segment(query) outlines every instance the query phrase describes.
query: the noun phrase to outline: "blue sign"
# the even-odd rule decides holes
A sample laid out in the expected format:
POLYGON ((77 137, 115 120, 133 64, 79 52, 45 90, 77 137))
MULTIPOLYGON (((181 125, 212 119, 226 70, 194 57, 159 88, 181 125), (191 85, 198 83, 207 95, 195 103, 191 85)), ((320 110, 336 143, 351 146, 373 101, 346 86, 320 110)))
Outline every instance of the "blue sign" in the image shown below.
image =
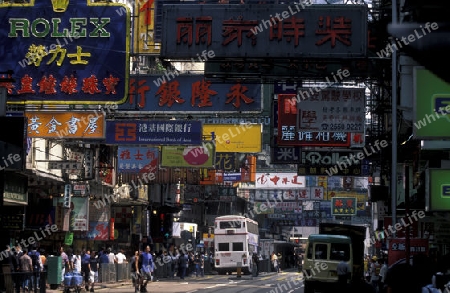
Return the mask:
POLYGON ((167 72, 163 75, 132 76, 130 80, 129 99, 123 104, 119 105, 118 110, 139 110, 141 114, 144 111, 154 112, 175 113, 180 112, 185 113, 222 112, 237 113, 256 112, 260 113, 262 110, 262 105, 261 84, 221 83, 213 83, 205 80, 203 75, 185 75, 178 76, 178 72, 167 72))
POLYGON ((138 120, 115 120, 106 122, 106 143, 109 144, 134 145, 138 144, 141 145, 202 145, 202 123, 198 121, 182 121, 172 120, 168 121, 138 120))
POLYGON ((137 173, 141 172, 150 173, 156 173, 158 168, 159 160, 159 149, 155 147, 151 148, 147 147, 130 147, 120 146, 118 149, 118 173, 137 173))
POLYGON ((27 3, 1 2, 0 7, 0 40, 0 71, 12 70, 15 81, 1 84, 7 87, 9 96, 8 104, 88 104, 123 101, 127 98, 129 71, 129 59, 130 13, 128 7, 124 4, 105 2, 94 2, 90 0, 38 0, 27 3))
POLYGON ((450 114, 450 111, 447 111, 446 108, 448 105, 450 108, 450 97, 436 96, 438 97, 434 97, 434 111, 439 114, 442 115, 450 114))
POLYGON ((441 185, 441 197, 450 197, 450 185, 446 184, 442 184, 444 185, 441 185))

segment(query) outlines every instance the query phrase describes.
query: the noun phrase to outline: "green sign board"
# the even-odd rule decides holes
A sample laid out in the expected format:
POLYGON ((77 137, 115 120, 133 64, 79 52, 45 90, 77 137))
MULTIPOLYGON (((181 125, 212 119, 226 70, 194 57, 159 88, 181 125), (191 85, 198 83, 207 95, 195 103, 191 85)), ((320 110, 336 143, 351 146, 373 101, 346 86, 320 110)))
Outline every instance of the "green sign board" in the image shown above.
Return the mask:
POLYGON ((331 200, 331 214, 334 216, 347 216, 356 215, 357 211, 357 198, 355 197, 333 197, 331 200))
POLYGON ((422 67, 415 67, 414 72, 414 111, 415 115, 414 120, 413 133, 415 138, 424 139, 431 139, 450 138, 450 133, 447 128, 450 126, 450 84, 445 82, 434 74, 422 67))
POLYGON ((429 169, 429 187, 428 200, 426 208, 427 211, 450 211, 450 169, 429 169))

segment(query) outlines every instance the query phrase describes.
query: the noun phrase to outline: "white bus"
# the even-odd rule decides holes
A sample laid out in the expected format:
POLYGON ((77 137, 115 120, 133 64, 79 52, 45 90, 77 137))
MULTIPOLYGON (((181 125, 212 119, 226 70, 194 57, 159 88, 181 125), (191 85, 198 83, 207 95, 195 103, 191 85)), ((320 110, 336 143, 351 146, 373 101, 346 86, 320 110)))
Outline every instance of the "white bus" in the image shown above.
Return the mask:
POLYGON ((252 253, 258 253, 259 235, 258 222, 243 216, 232 215, 215 217, 214 232, 215 268, 218 273, 221 274, 236 272, 240 261, 242 272, 248 274, 252 272, 252 253))

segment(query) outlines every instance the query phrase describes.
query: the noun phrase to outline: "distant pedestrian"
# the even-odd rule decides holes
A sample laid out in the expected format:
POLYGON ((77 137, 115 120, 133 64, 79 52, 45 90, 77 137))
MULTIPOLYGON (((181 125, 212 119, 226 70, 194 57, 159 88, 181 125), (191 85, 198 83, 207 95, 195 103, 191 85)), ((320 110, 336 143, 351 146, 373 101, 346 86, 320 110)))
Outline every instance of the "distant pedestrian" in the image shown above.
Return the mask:
POLYGON ((347 293, 348 291, 348 280, 350 279, 351 271, 350 267, 346 261, 345 260, 345 255, 341 255, 340 260, 340 261, 337 266, 338 284, 338 292, 343 293, 347 293))

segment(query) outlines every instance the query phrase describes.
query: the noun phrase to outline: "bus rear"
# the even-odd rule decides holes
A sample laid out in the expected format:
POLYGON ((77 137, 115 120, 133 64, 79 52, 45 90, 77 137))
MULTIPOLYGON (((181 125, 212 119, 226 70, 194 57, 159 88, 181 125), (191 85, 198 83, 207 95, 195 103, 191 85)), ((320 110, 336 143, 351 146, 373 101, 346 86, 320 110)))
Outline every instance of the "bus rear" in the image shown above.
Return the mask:
POLYGON ((216 218, 215 223, 214 235, 215 259, 215 269, 220 274, 232 273, 232 272, 237 270, 239 262, 241 266, 243 273, 250 273, 252 268, 251 257, 253 252, 257 252, 258 240, 258 234, 249 233, 248 228, 256 223, 256 230, 257 228, 257 223, 250 219, 239 216, 224 216, 216 218))

